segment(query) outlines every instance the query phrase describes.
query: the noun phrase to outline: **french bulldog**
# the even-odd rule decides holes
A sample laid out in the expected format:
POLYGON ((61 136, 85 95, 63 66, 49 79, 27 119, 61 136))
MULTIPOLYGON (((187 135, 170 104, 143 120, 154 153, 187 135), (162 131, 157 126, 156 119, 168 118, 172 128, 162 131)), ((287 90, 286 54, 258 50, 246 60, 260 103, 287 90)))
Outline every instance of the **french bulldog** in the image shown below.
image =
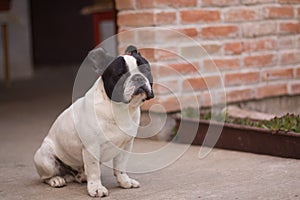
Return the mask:
POLYGON ((59 115, 53 124, 44 140, 34 156, 34 161, 37 172, 43 181, 53 187, 63 187, 69 182, 75 181, 80 183, 87 182, 87 190, 89 195, 93 197, 99 197, 108 196, 108 190, 101 184, 101 171, 100 167, 101 163, 107 162, 113 159, 113 172, 121 188, 135 188, 140 187, 139 182, 129 177, 126 172, 126 166, 140 120, 140 107, 144 101, 148 100, 154 97, 152 86, 153 80, 149 62, 138 52, 137 48, 133 46, 128 46, 125 54, 117 57, 108 56, 102 48, 92 50, 89 55, 95 64, 104 66, 96 66, 101 72, 101 74, 92 87, 88 90, 84 96, 78 99, 59 115))

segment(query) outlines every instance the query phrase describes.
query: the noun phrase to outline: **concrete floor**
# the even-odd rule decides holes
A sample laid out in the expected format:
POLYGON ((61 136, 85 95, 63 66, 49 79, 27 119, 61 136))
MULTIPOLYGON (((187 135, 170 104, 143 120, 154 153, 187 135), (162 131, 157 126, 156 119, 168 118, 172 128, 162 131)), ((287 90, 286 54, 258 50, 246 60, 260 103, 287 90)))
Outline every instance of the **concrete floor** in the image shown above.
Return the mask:
MULTIPOLYGON (((142 199, 227 199, 300 199, 300 161, 296 160, 216 149, 203 160, 198 159, 199 146, 192 146, 180 159, 170 166, 159 171, 143 174, 133 174, 132 176, 140 181, 142 188, 127 190, 119 188, 110 169, 103 167, 102 183, 109 189, 110 195, 103 199, 121 199, 125 200, 142 199)), ((10 200, 29 199, 33 200, 48 199, 70 199, 75 200, 92 199, 87 195, 86 184, 73 183, 61 188, 53 188, 41 183, 33 165, 33 155, 56 117, 64 108, 68 106, 71 100, 72 82, 75 75, 63 72, 48 76, 43 72, 40 76, 31 81, 24 81, 13 84, 10 90, 0 88, 0 196, 1 200, 10 200)), ((134 149, 157 148, 167 143, 145 140, 137 140, 134 149)))

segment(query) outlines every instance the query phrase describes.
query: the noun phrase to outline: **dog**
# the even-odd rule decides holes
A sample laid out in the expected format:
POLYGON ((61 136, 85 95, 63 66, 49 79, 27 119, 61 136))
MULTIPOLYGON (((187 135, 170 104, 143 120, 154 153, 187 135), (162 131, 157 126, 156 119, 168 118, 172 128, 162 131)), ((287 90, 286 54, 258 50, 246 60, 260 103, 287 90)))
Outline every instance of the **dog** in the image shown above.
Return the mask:
POLYGON ((75 181, 80 183, 87 182, 87 190, 89 195, 93 197, 99 197, 108 196, 108 191, 102 184, 100 179, 101 173, 100 167, 101 163, 113 160, 113 172, 121 188, 136 188, 140 187, 139 182, 129 177, 126 172, 126 166, 140 120, 140 107, 144 101, 154 98, 152 87, 153 79, 149 63, 138 51, 135 46, 129 46, 125 54, 114 58, 107 55, 101 47, 90 52, 88 57, 97 65, 104 65, 96 67, 102 74, 84 96, 78 99, 63 112, 58 117, 53 124, 44 140, 34 156, 34 161, 37 172, 43 181, 53 187, 63 187, 69 182, 75 181))

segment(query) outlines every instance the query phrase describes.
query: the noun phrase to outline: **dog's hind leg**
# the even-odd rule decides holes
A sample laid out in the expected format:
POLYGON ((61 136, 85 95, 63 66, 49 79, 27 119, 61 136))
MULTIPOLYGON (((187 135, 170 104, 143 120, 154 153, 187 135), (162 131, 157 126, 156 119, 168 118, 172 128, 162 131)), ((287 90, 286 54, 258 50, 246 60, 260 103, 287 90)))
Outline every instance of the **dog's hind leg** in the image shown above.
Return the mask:
POLYGON ((71 173, 67 173, 64 177, 64 179, 65 179, 67 183, 72 182, 76 182, 81 184, 82 183, 86 182, 87 180, 86 181, 86 176, 83 168, 82 168, 78 171, 73 171, 75 170, 68 171, 71 173))
POLYGON ((78 171, 78 172, 74 177, 76 182, 81 183, 87 182, 87 180, 84 170, 84 168, 82 168, 82 169, 78 171))
POLYGON ((37 151, 35 154, 34 159, 35 166, 37 170, 38 173, 43 181, 53 187, 62 187, 66 185, 66 181, 62 176, 61 172, 60 171, 60 164, 54 154, 53 150, 51 146, 47 140, 45 140, 41 146, 37 151))

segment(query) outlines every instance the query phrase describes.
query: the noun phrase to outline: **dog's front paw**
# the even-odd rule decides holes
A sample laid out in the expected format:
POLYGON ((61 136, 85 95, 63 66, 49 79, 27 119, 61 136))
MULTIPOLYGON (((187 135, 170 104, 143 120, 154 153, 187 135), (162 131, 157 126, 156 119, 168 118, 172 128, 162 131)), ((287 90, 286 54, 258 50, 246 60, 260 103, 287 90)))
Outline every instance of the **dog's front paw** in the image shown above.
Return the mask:
POLYGON ((129 178, 126 179, 122 181, 119 181, 119 183, 121 187, 126 189, 133 188, 138 188, 140 187, 140 183, 137 181, 133 179, 129 178))
POLYGON ((101 183, 92 182, 88 182, 88 192, 91 197, 101 197, 108 196, 108 191, 104 186, 103 187, 101 183))
POLYGON ((54 176, 56 177, 53 177, 46 181, 51 187, 57 187, 55 188, 59 187, 62 187, 66 185, 66 183, 65 179, 59 176, 54 176))

